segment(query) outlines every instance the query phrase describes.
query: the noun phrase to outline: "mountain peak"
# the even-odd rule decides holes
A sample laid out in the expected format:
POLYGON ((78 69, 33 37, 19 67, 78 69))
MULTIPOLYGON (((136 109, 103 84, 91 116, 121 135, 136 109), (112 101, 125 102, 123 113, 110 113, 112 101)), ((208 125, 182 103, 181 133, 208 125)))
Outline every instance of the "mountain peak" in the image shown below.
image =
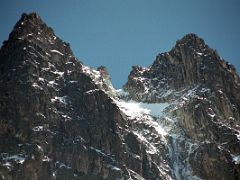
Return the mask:
POLYGON ((27 14, 28 13, 24 13, 22 14, 20 19, 16 24, 14 28, 15 29, 21 27, 23 27, 25 24, 25 27, 30 25, 34 26, 38 26, 44 24, 44 23, 41 18, 36 12, 34 12, 27 14))
POLYGON ((71 59, 75 59, 73 54, 68 43, 66 43, 59 38, 55 35, 53 30, 42 20, 40 16, 35 13, 31 13, 29 14, 23 13, 19 21, 17 22, 9 36, 8 40, 3 42, 3 45, 0 51, 0 73, 1 71, 5 72, 4 69, 18 69, 21 71, 18 66, 25 67, 23 64, 29 63, 42 68, 49 68, 47 63, 51 63, 55 68, 59 68, 63 67, 65 63, 71 59), (17 54, 17 57, 13 57, 9 54, 17 54))
MULTIPOLYGON (((195 34, 186 34, 182 39, 177 41, 175 46, 171 51, 159 54, 156 58, 152 65, 147 68, 134 68, 130 74, 127 84, 123 87, 133 94, 133 97, 137 96, 135 91, 141 92, 147 101, 152 98, 146 95, 146 88, 150 95, 150 92, 156 92, 168 90, 170 89, 179 91, 190 87, 203 86, 216 91, 220 89, 224 90, 226 93, 231 94, 240 87, 240 79, 234 67, 220 57, 217 52, 205 44, 204 40, 200 38, 195 34)), ((143 96, 134 98, 137 100, 142 98, 143 96)))
POLYGON ((206 47, 207 46, 202 38, 201 38, 196 34, 192 33, 188 33, 190 34, 187 34, 182 38, 176 42, 176 47, 179 46, 183 46, 183 45, 194 48, 195 49, 202 49, 206 47))
POLYGON ((21 20, 32 20, 37 19, 41 20, 40 16, 35 12, 34 12, 27 14, 28 13, 23 13, 21 17, 21 20))
POLYGON ((47 35, 53 36, 54 35, 54 31, 44 23, 40 16, 36 13, 34 12, 32 13, 28 13, 30 14, 23 13, 20 19, 15 25, 13 30, 10 34, 9 36, 9 40, 15 40, 20 38, 21 37, 30 35, 35 36, 42 34, 47 35))
POLYGON ((197 35, 198 34, 192 33, 188 33, 190 34, 187 34, 181 38, 181 39, 176 42, 176 44, 193 43, 198 44, 205 44, 204 40, 197 35))

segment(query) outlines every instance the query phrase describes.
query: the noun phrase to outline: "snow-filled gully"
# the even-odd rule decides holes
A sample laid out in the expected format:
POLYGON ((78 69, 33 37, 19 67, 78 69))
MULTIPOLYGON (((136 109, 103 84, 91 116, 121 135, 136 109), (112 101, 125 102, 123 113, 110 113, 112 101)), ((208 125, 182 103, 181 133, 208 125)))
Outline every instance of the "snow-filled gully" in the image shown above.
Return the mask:
MULTIPOLYGON (((167 110, 171 104, 165 103, 146 103, 131 101, 117 100, 116 103, 120 108, 128 117, 129 120, 133 120, 136 123, 144 123, 147 127, 151 127, 151 129, 154 129, 154 133, 158 135, 163 143, 165 144, 168 150, 168 157, 171 161, 170 164, 172 171, 172 175, 174 179, 181 180, 188 180, 192 179, 199 180, 200 178, 192 175, 192 171, 190 166, 188 162, 188 157, 196 145, 191 142, 190 140, 186 139, 178 126, 175 118, 171 117, 167 110), (180 146, 180 144, 184 143, 184 147, 180 146)), ((149 140, 144 133, 145 129, 140 129, 133 132, 137 136, 139 140, 146 144, 148 148, 147 151, 150 154, 154 154, 160 151, 155 145, 156 142, 151 142, 151 138, 149 140)), ((161 167, 158 168, 161 169, 161 167)))

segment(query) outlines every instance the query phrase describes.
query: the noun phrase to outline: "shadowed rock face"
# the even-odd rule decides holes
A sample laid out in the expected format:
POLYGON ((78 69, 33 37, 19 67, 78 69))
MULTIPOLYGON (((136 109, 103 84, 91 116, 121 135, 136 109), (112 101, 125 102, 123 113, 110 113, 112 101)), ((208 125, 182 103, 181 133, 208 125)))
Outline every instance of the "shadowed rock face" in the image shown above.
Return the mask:
POLYGON ((220 58, 217 53, 206 45, 203 40, 193 34, 187 35, 176 43, 175 47, 168 53, 159 54, 153 64, 148 68, 134 67, 125 86, 127 93, 119 94, 112 86, 110 78, 106 68, 102 66, 96 70, 88 67, 75 58, 68 43, 64 42, 55 35, 52 29, 45 24, 37 14, 33 13, 23 15, 0 50, 0 179, 91 179, 191 179, 238 179, 240 172, 239 166, 240 160, 239 133, 240 129, 240 80, 234 67, 220 58), (141 106, 162 108, 160 115, 150 114, 146 108, 139 108, 140 104, 123 101, 120 97, 146 103, 141 106))
POLYGON ((240 120, 240 79, 234 67, 220 58, 216 51, 208 47, 201 38, 194 34, 189 34, 177 41, 175 46, 171 51, 164 53, 158 55, 152 65, 146 68, 137 66, 134 66, 128 78, 128 82, 125 84, 124 88, 129 94, 128 98, 138 101, 151 103, 166 102, 173 104, 172 115, 178 119, 179 126, 185 131, 185 137, 190 138, 192 143, 198 144, 197 148, 187 156, 194 175, 204 179, 239 179, 239 162, 233 163, 232 157, 240 154, 239 130, 240 120))
POLYGON ((64 42, 55 35, 52 29, 47 26, 36 13, 23 14, 20 20, 15 26, 7 41, 5 41, 0 51, 0 179, 117 179, 140 179, 146 177, 153 179, 161 179, 168 175, 160 176, 157 166, 146 152, 146 149, 135 136, 131 136, 127 124, 131 127, 131 122, 127 122, 127 117, 119 109, 114 101, 115 91, 111 85, 109 76, 105 67, 100 67, 99 71, 89 68, 78 61, 74 56, 68 44, 64 42))

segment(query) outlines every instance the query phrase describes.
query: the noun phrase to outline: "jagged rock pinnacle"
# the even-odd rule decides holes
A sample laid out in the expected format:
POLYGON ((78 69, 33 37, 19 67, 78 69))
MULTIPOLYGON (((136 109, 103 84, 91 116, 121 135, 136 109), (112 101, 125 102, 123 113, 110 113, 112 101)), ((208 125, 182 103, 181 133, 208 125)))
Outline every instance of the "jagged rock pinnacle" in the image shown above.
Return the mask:
MULTIPOLYGON (((6 70, 8 70, 12 73, 11 69, 16 69, 14 73, 19 72, 17 73, 22 74, 23 64, 30 63, 28 64, 33 64, 37 67, 42 68, 48 68, 48 63, 54 64, 56 68, 62 68, 65 63, 71 60, 76 62, 76 60, 70 48, 69 44, 64 42, 54 34, 53 30, 43 22, 41 18, 35 13, 26 14, 24 13, 14 27, 12 32, 10 34, 8 40, 4 42, 2 47, 0 51, 0 75, 2 71, 6 73, 6 70)), ((30 72, 27 73, 31 74, 30 72)))
POLYGON ((203 52, 210 49, 205 43, 203 39, 198 36, 199 35, 192 33, 190 33, 184 36, 184 37, 177 41, 176 40, 176 44, 174 48, 174 49, 179 48, 182 46, 186 47, 193 50, 200 52, 203 52))
POLYGON ((14 27, 13 31, 11 32, 9 36, 9 40, 15 40, 22 36, 25 36, 30 34, 33 35, 40 35, 40 33, 44 35, 45 36, 53 36, 54 34, 54 32, 52 28, 47 26, 42 20, 41 17, 34 12, 29 14, 23 13, 20 19, 16 24, 14 27))
POLYGON ((20 20, 18 21, 20 22, 28 20, 30 21, 30 20, 34 21, 39 20, 37 21, 41 21, 41 23, 43 23, 40 16, 35 12, 34 12, 27 14, 28 13, 23 13, 20 20))
POLYGON ((36 15, 38 14, 34 12, 32 13, 28 13, 30 14, 23 13, 20 19, 16 24, 14 28, 15 29, 21 28, 23 27, 27 27, 27 28, 40 26, 44 24, 45 24, 42 20, 40 16, 38 15, 36 15))
MULTIPOLYGON (((176 44, 171 51, 164 53, 159 54, 154 62, 150 67, 146 68, 133 68, 133 69, 129 76, 129 80, 125 87, 129 86, 132 90, 135 84, 141 89, 146 89, 145 86, 151 86, 146 82, 141 82, 141 78, 137 79, 136 76, 143 77, 149 79, 156 78, 161 80, 161 88, 158 86, 159 90, 168 89, 170 88, 179 90, 191 86, 199 85, 203 85, 209 88, 216 89, 223 89, 230 94, 234 91, 238 91, 235 87, 239 86, 240 82, 239 76, 238 76, 234 67, 230 65, 221 58, 216 51, 212 49, 205 44, 204 40, 200 38, 195 34, 188 34, 176 42, 176 44)), ((136 94, 133 89, 133 97, 135 93, 136 94)))
POLYGON ((189 43, 194 44, 205 44, 204 40, 198 36, 199 35, 192 33, 188 33, 190 34, 186 34, 184 37, 177 41, 177 44, 185 44, 183 43, 191 44, 189 43))

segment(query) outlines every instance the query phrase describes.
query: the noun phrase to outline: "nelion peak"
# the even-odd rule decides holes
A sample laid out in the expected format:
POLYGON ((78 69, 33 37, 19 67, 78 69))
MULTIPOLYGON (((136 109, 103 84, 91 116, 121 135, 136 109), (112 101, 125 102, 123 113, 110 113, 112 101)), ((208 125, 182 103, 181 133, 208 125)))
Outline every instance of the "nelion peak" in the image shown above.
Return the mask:
MULTIPOLYGON (((151 66, 147 67, 134 66, 124 87, 125 90, 128 94, 127 99, 133 99, 140 102, 155 103, 161 102, 170 103, 171 116, 175 118, 178 129, 182 129, 184 134, 170 135, 175 141, 174 144, 177 146, 179 153, 178 157, 185 167, 191 167, 192 173, 204 179, 236 179, 239 175, 239 151, 240 145, 239 141, 240 109, 240 79, 234 67, 220 58, 216 51, 208 47, 203 40, 194 34, 189 34, 177 41, 175 47, 169 52, 159 54, 151 66), (191 145, 190 150, 189 148, 189 142, 191 145)), ((183 174, 187 174, 175 166, 180 177, 177 179, 186 179, 183 174)))
POLYGON ((96 69, 91 68, 76 59, 69 45, 56 36, 52 28, 48 27, 36 13, 22 15, 0 50, 0 179, 34 179, 38 180, 55 179, 165 179, 238 179, 240 175, 240 93, 240 79, 234 67, 221 59, 216 51, 208 47, 203 40, 194 34, 188 34, 176 43, 175 47, 167 53, 159 54, 151 66, 147 67, 134 66, 123 89, 118 91, 113 88, 110 77, 106 68, 102 66, 96 69))

